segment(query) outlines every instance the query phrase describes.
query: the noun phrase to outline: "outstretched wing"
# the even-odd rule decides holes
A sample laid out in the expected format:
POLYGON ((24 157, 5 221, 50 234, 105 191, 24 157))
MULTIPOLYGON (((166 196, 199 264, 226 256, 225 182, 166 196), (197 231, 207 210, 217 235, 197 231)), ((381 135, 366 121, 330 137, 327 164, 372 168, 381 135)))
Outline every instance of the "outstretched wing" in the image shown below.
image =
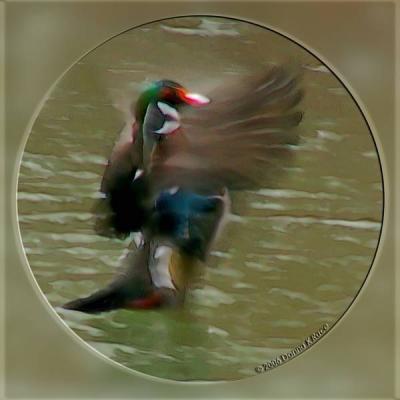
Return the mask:
POLYGON ((156 159, 153 162, 150 178, 153 185, 160 188, 177 185, 199 190, 209 190, 217 187, 226 186, 231 189, 243 189, 253 187, 265 182, 268 176, 272 176, 285 165, 292 152, 290 148, 298 143, 299 136, 296 129, 302 118, 302 112, 296 109, 303 95, 299 85, 299 77, 297 73, 285 67, 273 67, 267 72, 251 78, 247 78, 228 87, 222 87, 210 95, 211 103, 203 108, 183 112, 181 124, 182 131, 187 139, 185 146, 175 146, 173 152, 166 152, 167 156, 156 159))

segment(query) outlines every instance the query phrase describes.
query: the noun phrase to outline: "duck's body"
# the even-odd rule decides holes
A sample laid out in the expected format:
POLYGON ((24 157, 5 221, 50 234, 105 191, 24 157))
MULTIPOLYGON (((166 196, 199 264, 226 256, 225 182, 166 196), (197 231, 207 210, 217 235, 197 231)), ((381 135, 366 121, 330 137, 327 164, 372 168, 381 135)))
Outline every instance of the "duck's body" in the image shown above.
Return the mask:
POLYGON ((203 96, 189 93, 180 85, 171 81, 158 81, 139 97, 134 111, 135 121, 132 125, 131 136, 128 141, 118 143, 113 151, 103 177, 101 188, 104 198, 100 200, 96 211, 97 217, 96 232, 109 236, 125 236, 133 232, 141 232, 143 239, 137 250, 131 252, 125 260, 125 270, 105 288, 89 296, 66 304, 65 308, 86 312, 100 312, 120 308, 141 309, 182 304, 194 269, 199 260, 205 260, 230 204, 227 190, 257 187, 260 176, 265 177, 267 172, 274 175, 279 168, 277 163, 291 155, 287 144, 297 144, 297 135, 293 129, 300 122, 302 114, 293 110, 301 98, 296 76, 281 68, 276 68, 254 79, 245 80, 231 89, 216 95, 208 107, 209 100, 203 96), (188 111, 184 119, 180 112, 185 106, 204 106, 195 112, 188 111))
POLYGON ((63 308, 89 313, 97 313, 120 308, 131 309, 145 309, 165 307, 175 307, 183 304, 186 292, 201 260, 205 260, 211 245, 215 239, 224 216, 229 210, 229 202, 226 192, 224 196, 214 197, 201 196, 190 193, 183 193, 179 191, 172 193, 162 193, 159 197, 153 213, 151 226, 134 249, 130 250, 128 254, 123 261, 123 271, 106 287, 87 297, 81 298, 65 304, 63 308), (198 219, 202 220, 203 225, 198 223, 198 219), (204 218, 209 222, 204 225, 204 218))

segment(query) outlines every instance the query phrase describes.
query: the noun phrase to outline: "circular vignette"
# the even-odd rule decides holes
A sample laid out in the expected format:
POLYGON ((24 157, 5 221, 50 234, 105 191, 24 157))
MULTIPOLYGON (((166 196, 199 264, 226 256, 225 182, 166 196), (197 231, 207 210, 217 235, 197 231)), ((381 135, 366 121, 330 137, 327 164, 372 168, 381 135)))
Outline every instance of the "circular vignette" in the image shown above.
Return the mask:
MULTIPOLYGON (((385 194, 384 179, 382 165, 378 149, 375 138, 364 112, 359 104, 360 100, 356 101, 355 97, 344 82, 344 78, 340 78, 326 62, 322 60, 322 57, 316 55, 314 51, 310 51, 307 47, 288 35, 278 31, 253 22, 240 19, 221 16, 199 15, 184 15, 186 16, 173 17, 150 22, 126 30, 100 44, 82 56, 65 71, 51 87, 36 110, 35 114, 31 120, 25 136, 23 145, 20 150, 25 150, 34 126, 44 106, 53 92, 66 75, 78 64, 87 57, 114 39, 120 37, 129 32, 145 27, 159 23, 175 20, 179 20, 187 18, 209 18, 234 21, 254 26, 278 35, 292 42, 295 46, 299 46, 307 53, 320 62, 324 66, 328 68, 330 73, 335 77, 351 98, 369 131, 369 136, 372 140, 378 161, 382 191, 382 208, 379 233, 370 265, 364 279, 360 285, 352 300, 345 309, 330 327, 329 331, 339 322, 349 309, 356 299, 370 274, 380 243, 384 222, 385 194)), ((104 354, 103 352, 95 348, 72 329, 64 320, 63 324, 67 326, 83 341, 90 347, 107 359, 113 361, 113 363, 121 366, 125 369, 158 379, 160 378, 148 373, 128 367, 104 354)), ((24 250, 24 254, 28 265, 30 265, 23 241, 20 223, 18 201, 17 203, 17 227, 21 244, 24 250)), ((22 151, 18 164, 18 168, 15 172, 17 194, 19 185, 21 165, 24 153, 22 151)), ((29 268, 32 276, 47 304, 51 304, 42 289, 31 267, 29 268)), ((57 314, 57 319, 61 319, 59 314, 57 314)), ((258 366, 254 365, 255 369, 258 366)), ((171 378, 166 379, 171 380, 171 378)))

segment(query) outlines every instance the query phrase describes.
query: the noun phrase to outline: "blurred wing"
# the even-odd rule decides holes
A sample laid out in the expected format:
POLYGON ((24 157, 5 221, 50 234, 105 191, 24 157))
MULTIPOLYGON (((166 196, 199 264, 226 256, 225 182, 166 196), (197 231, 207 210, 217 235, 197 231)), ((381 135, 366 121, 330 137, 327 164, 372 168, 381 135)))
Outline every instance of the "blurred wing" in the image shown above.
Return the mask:
POLYGON ((298 133, 295 129, 302 118, 302 112, 295 110, 302 97, 298 74, 284 67, 274 67, 267 72, 256 77, 244 79, 228 88, 220 88, 210 95, 211 101, 210 105, 187 112, 182 119, 182 129, 187 139, 187 145, 178 147, 173 153, 153 164, 151 176, 153 185, 163 187, 178 185, 196 189, 209 189, 226 185, 229 189, 241 189, 250 188, 266 182, 267 177, 272 177, 286 165, 291 155, 291 146, 298 144, 298 133))

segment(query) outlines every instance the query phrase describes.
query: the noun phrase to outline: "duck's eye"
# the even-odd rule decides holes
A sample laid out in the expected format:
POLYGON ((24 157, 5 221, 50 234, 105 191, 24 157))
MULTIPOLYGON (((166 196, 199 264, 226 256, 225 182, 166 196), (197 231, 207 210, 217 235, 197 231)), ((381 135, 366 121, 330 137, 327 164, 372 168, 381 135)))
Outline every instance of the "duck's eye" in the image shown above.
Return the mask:
POLYGON ((172 98, 174 94, 173 90, 170 88, 164 88, 162 92, 162 98, 167 99, 172 98))

